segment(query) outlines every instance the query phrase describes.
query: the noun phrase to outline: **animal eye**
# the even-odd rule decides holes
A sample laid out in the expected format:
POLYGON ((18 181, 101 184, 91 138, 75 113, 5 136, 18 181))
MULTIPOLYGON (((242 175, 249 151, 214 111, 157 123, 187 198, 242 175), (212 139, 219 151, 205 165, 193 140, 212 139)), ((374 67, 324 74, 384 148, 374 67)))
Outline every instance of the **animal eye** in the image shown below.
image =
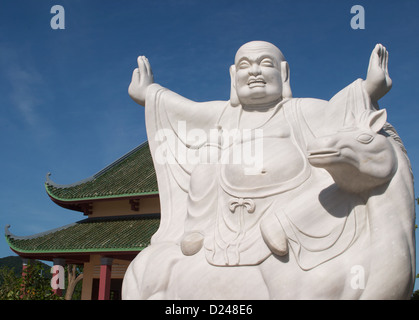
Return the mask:
POLYGON ((371 142, 374 138, 372 135, 365 133, 360 134, 357 138, 357 142, 358 141, 362 143, 367 144, 371 142))

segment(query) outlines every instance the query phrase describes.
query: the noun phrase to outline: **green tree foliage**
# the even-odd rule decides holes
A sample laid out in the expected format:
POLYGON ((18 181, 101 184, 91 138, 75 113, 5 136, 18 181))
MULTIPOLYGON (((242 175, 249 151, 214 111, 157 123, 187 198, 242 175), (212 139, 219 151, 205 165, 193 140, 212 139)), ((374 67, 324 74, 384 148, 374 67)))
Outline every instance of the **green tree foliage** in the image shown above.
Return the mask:
POLYGON ((16 276, 14 270, 9 267, 2 267, 0 270, 0 300, 14 300, 18 299, 21 294, 21 287, 22 283, 20 277, 16 276))
POLYGON ((49 269, 47 274, 44 265, 35 262, 28 265, 25 271, 27 273, 24 277, 16 275, 12 268, 4 267, 0 268, 0 300, 61 300, 64 298, 55 295, 51 288, 49 269))

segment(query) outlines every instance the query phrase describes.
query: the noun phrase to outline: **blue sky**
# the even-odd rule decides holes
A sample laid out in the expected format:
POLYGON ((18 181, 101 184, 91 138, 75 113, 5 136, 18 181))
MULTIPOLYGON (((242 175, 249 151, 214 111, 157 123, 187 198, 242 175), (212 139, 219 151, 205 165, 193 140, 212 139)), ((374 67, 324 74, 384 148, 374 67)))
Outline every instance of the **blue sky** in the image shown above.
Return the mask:
MULTIPOLYGON (((0 0, 0 138, 1 150, 0 217, 1 227, 11 223, 11 231, 18 235, 29 235, 64 225, 84 218, 81 213, 65 210, 52 203, 44 190, 45 175, 50 171, 52 180, 61 184, 72 183, 91 176, 145 140, 144 111, 129 98, 127 90, 138 55, 147 55, 152 65, 155 81, 191 99, 199 101, 228 99, 230 86, 228 68, 232 64, 236 50, 248 40, 265 40, 274 43, 282 50, 290 65, 292 90, 295 97, 313 97, 327 100, 355 79, 365 77, 371 51, 378 42, 384 44, 390 53, 389 68, 394 87, 381 101, 380 106, 388 110, 388 119, 397 129, 407 148, 415 175, 419 174, 418 119, 417 93, 419 64, 419 2, 415 0, 387 1, 379 0, 358 1, 308 0, 283 1, 217 0, 165 0, 151 1, 69 0, 41 1, 19 0, 0 0), (52 5, 61 4, 65 10, 65 30, 53 30, 50 25, 52 5), (361 4, 365 10, 365 30, 353 30, 350 25, 352 5, 361 4)), ((13 255, 5 241, 0 241, 0 257, 13 255)))

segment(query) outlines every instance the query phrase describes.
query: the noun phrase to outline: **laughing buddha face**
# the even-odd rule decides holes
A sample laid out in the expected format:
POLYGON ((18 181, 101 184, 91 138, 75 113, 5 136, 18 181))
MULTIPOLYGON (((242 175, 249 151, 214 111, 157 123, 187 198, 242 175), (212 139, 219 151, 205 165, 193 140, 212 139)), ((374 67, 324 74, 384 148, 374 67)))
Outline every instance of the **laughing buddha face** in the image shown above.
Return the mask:
POLYGON ((288 66, 280 50, 270 43, 261 41, 253 41, 242 46, 237 52, 235 58, 235 63, 231 68, 232 84, 235 88, 239 102, 244 107, 254 107, 258 108, 265 107, 270 107, 275 105, 282 100, 284 83, 288 80, 288 66))

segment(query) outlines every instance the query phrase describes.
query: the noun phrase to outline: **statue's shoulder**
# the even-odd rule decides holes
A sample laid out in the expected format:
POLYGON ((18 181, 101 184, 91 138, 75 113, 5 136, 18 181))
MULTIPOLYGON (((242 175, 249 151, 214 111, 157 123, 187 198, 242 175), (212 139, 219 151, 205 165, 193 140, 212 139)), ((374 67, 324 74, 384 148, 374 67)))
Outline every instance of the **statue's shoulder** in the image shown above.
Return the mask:
POLYGON ((296 110, 299 116, 304 118, 305 122, 309 127, 312 132, 316 134, 322 134, 325 124, 326 117, 325 116, 327 113, 328 101, 320 99, 314 98, 294 98, 292 100, 293 106, 296 110))
POLYGON ((298 103, 302 111, 309 114, 311 113, 316 114, 322 110, 327 107, 329 101, 315 98, 294 98, 296 104, 297 103, 298 103))
POLYGON ((320 99, 314 98, 294 98, 293 102, 308 122, 312 119, 322 118, 324 117, 324 113, 326 110, 328 106, 328 101, 320 99))

